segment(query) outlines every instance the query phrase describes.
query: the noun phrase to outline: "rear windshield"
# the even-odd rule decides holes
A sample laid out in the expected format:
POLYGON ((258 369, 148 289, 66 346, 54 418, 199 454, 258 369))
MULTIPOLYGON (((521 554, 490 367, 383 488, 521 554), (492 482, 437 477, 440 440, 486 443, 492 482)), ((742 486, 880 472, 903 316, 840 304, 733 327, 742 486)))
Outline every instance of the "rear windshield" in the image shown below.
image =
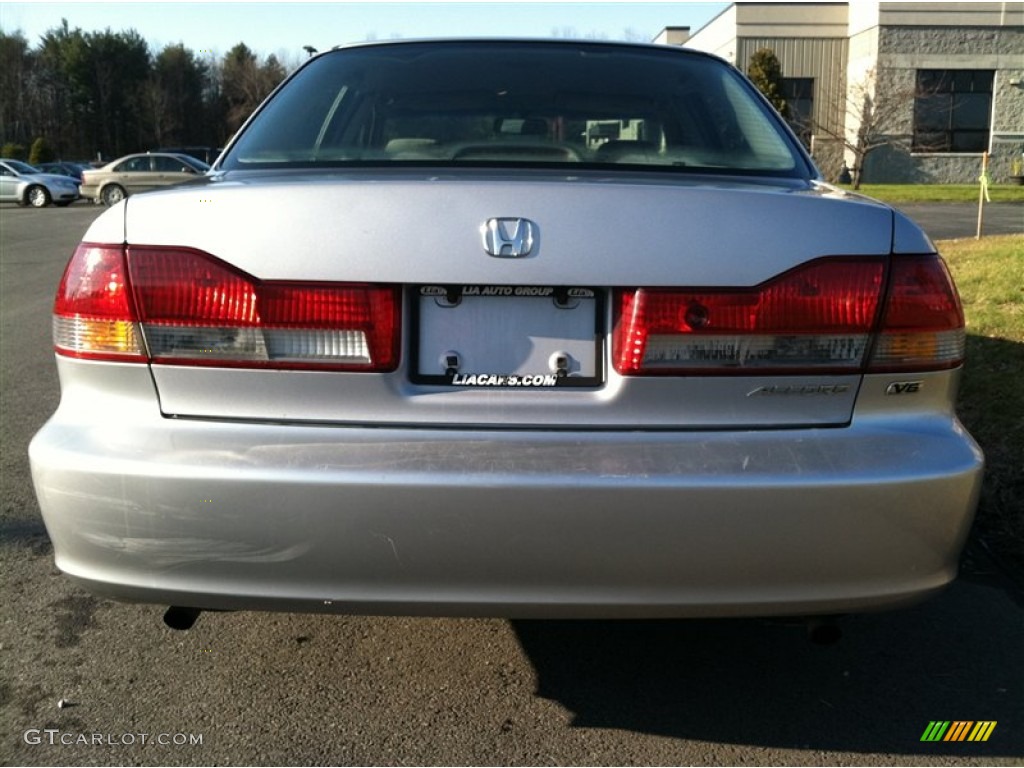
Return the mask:
POLYGON ((220 166, 227 170, 290 167, 339 167, 390 164, 412 165, 627 166, 674 171, 717 172, 806 177, 810 170, 781 123, 753 94, 750 86, 725 64, 711 58, 655 48, 585 44, 479 43, 408 43, 337 50, 311 61, 271 99, 228 152, 220 166))

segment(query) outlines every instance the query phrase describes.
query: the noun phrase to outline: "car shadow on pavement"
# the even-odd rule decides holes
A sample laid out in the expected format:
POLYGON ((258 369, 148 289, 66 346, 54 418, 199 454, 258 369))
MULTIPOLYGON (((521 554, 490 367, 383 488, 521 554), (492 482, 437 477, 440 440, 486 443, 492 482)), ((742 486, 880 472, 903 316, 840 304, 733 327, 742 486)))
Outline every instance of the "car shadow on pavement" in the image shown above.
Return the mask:
POLYGON ((41 556, 52 557, 52 545, 45 528, 37 512, 36 517, 26 520, 22 520, 5 517, 0 520, 0 544, 16 547, 27 551, 34 556, 41 556))
POLYGON ((512 626, 537 673, 537 695, 558 702, 574 713, 574 727, 612 728, 685 739, 776 748, 919 755, 926 763, 945 755, 973 759, 1024 755, 1024 612, 1000 580, 966 575, 943 594, 923 604, 900 611, 846 617, 841 622, 844 638, 836 645, 818 646, 808 641, 805 623, 799 620, 577 621, 512 621, 512 626), (921 741, 930 721, 969 721, 997 721, 987 743, 921 741))

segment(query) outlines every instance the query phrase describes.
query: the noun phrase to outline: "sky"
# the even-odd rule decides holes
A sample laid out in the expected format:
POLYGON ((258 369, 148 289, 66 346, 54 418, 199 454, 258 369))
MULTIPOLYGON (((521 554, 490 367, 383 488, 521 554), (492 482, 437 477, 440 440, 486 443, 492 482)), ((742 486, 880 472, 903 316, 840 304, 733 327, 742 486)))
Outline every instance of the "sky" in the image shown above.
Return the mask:
POLYGON ((338 44, 375 39, 457 36, 522 37, 576 36, 649 42, 666 26, 689 26, 695 31, 726 7, 728 3, 678 2, 379 2, 6 2, 0 0, 0 29, 10 34, 21 30, 33 48, 43 34, 66 18, 71 28, 80 27, 84 32, 135 29, 155 53, 168 44, 182 43, 197 53, 223 54, 240 41, 264 56, 272 54, 295 60, 305 57, 304 45, 324 50, 338 44))

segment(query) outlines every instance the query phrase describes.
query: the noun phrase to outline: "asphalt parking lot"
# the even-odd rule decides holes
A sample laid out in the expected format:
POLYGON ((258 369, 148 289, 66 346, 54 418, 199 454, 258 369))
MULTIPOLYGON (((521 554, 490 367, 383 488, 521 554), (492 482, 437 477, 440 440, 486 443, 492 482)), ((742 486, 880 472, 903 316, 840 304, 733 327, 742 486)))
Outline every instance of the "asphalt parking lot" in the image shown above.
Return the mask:
MULTIPOLYGON (((941 203, 906 203, 895 206, 920 224, 934 240, 975 237, 977 232, 978 210, 977 204, 941 203)), ((984 209, 982 235, 990 235, 1024 233, 1024 203, 996 203, 986 205, 984 209)))
MULTIPOLYGON (((175 633, 161 623, 162 608, 107 602, 79 590, 57 572, 30 484, 26 449, 29 439, 56 406, 59 394, 51 351, 49 315, 53 293, 69 253, 101 209, 81 202, 67 209, 0 207, 0 568, 5 577, 0 626, 0 752, 4 764, 251 764, 751 764, 1020 765, 1024 754, 1024 593, 973 544, 966 553, 960 579, 942 595, 908 610, 847 618, 841 643, 824 647, 808 643, 804 624, 796 621, 562 622, 205 613, 191 632, 175 633), (995 721, 991 737, 984 743, 920 741, 930 721, 995 721)), ((1024 231, 1024 205, 990 206, 987 233, 1024 231)), ((913 214, 936 239, 954 217, 951 206, 913 214)))

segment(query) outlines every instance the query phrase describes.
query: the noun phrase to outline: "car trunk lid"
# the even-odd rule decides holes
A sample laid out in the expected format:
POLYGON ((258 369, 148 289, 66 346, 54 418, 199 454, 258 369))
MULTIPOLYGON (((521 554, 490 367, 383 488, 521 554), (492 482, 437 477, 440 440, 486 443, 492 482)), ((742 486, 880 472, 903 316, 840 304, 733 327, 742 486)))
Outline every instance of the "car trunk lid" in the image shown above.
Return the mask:
MULTIPOLYGON (((750 368, 711 365, 690 373, 669 369, 649 376, 620 365, 613 332, 628 292, 685 288, 691 295, 748 294, 815 260, 886 264, 892 245, 892 212, 885 206, 791 183, 675 178, 653 175, 593 175, 434 173, 404 171, 385 174, 285 173, 259 178, 239 172, 196 187, 132 199, 127 205, 126 238, 130 248, 189 249, 216 257, 262 286, 335 283, 395 286, 400 293, 399 360, 391 371, 275 369, 157 360, 151 367, 166 415, 333 423, 525 428, 745 428, 843 425, 849 421, 861 376, 859 366, 750 368), (499 240, 515 242, 520 221, 532 226, 530 248, 516 257, 488 241, 489 223, 499 220, 499 240)), ((706 361, 726 352, 701 352, 706 361)))

